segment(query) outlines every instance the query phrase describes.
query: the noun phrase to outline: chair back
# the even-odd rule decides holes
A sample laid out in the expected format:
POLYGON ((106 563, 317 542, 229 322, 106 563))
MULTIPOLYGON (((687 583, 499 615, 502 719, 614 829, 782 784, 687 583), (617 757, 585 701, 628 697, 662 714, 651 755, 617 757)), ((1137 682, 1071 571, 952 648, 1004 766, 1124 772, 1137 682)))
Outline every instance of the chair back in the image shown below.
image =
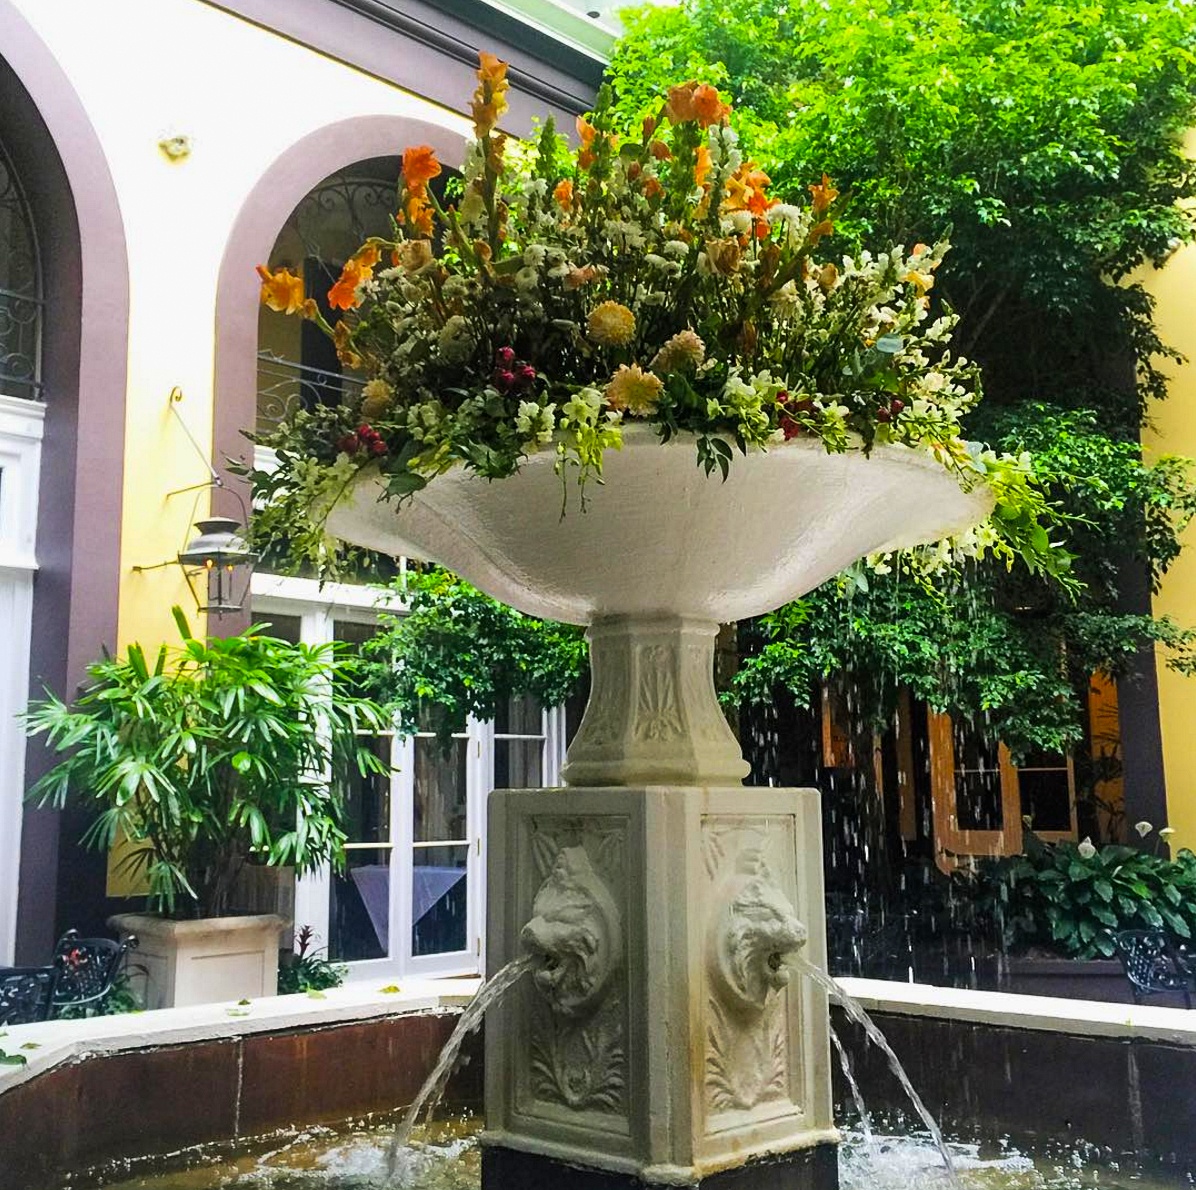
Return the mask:
POLYGON ((137 946, 137 939, 130 935, 123 943, 107 938, 80 938, 76 930, 68 930, 59 941, 55 950, 54 963, 59 973, 53 996, 53 1007, 58 1008, 95 1003, 103 999, 112 989, 126 954, 137 946))
POLYGON ((1182 956, 1178 954, 1167 935, 1162 930, 1125 930, 1115 934, 1113 938, 1116 951, 1128 980, 1137 992, 1148 994, 1170 991, 1190 992, 1192 985, 1192 974, 1182 956))
POLYGON ((45 967, 7 968, 0 969, 0 1027, 45 1021, 49 1014, 58 976, 58 968, 54 966, 45 967))

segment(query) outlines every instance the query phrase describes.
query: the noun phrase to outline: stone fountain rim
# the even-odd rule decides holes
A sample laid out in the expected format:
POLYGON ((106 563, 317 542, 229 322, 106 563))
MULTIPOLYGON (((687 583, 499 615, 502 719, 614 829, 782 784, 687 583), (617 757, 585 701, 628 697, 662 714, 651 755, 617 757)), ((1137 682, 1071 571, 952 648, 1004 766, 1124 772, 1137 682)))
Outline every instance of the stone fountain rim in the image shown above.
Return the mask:
MULTIPOLYGON (((662 443, 655 427, 643 423, 627 425, 623 449, 607 452, 603 484, 591 476, 583 493, 575 493, 576 472, 552 473, 561 454, 550 446, 526 456, 518 473, 492 481, 458 463, 409 496, 387 497, 381 464, 363 466, 328 513, 327 531, 366 548, 436 562, 530 616, 577 624, 626 615, 679 615, 686 620, 721 622, 761 614, 810 589, 863 555, 916 546, 958 533, 985 520, 995 497, 981 475, 942 462, 925 449, 894 443, 876 444, 866 456, 859 440, 842 451, 828 451, 820 438, 798 437, 732 458, 722 498, 723 476, 705 471, 693 452, 698 433, 683 430, 662 443), (791 507, 805 510, 807 535, 825 516, 824 541, 836 541, 839 505, 818 505, 818 491, 850 490, 857 475, 876 512, 876 493, 900 492, 908 520, 889 519, 887 532, 864 532, 858 553, 838 549, 834 570, 806 566, 810 582, 784 582, 770 565, 769 534, 752 545, 741 531, 744 516, 767 519, 791 507), (656 562, 678 559, 682 541, 688 578, 677 587, 656 562), (581 586, 605 560, 618 556, 641 569, 606 569, 608 577, 581 586), (754 584, 729 584, 728 574, 756 575, 754 584), (624 534, 616 548, 611 541, 611 524, 624 534)), ((794 576, 801 568, 799 554, 790 549, 785 567, 794 576)))

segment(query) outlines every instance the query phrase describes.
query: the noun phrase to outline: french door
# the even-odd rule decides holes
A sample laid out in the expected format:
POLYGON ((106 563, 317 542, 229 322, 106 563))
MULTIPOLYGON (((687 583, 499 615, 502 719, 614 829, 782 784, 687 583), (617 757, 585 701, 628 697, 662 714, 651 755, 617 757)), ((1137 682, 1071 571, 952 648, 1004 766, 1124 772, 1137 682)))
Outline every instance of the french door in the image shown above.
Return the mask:
MULTIPOLYGON (((470 721, 465 731, 445 743, 426 731, 408 735, 394 732, 367 737, 367 744, 392 768, 388 774, 361 776, 351 765, 334 774, 345 803, 346 861, 343 873, 326 868, 296 881, 295 928, 310 926, 330 959, 350 965, 350 978, 481 974, 484 969, 486 802, 494 787, 534 787, 557 782, 562 755, 563 716, 559 710, 545 711, 529 700, 514 700, 490 723, 470 721)), ((374 613, 369 607, 347 608, 345 600, 377 596, 363 588, 339 588, 336 606, 300 606, 254 588, 254 618, 272 622, 274 635, 314 642, 332 639, 358 643, 374 632, 374 613)), ((255 577, 255 582, 272 591, 303 589, 303 581, 255 577)))

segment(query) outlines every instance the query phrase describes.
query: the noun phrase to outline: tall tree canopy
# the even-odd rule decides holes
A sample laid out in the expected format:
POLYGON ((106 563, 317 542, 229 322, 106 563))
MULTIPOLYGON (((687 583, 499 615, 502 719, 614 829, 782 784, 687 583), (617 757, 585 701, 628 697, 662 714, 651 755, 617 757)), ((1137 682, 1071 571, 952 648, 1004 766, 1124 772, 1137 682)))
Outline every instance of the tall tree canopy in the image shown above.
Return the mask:
POLYGON ((1177 534, 1196 508, 1185 460, 1143 461, 1137 438, 1153 400, 1165 396, 1168 349, 1158 338, 1140 273, 1192 238, 1196 175, 1181 142, 1196 113, 1196 5, 1179 0, 768 0, 684 0, 679 6, 631 11, 609 74, 625 114, 651 113, 665 87, 695 76, 719 83, 738 109, 745 149, 770 173, 777 192, 797 195, 827 172, 846 195, 830 252, 950 238, 953 247, 936 280, 934 298, 961 314, 955 347, 982 365, 986 395, 968 430, 1007 450, 1030 449, 1066 520, 1061 545, 1072 553, 1082 591, 1070 594, 1049 578, 988 563, 929 585, 899 575, 853 574, 757 625, 758 650, 736 680, 740 697, 765 702, 778 682, 804 700, 819 677, 840 670, 852 676, 866 706, 882 714, 903 683, 934 706, 985 722, 1015 750, 1068 747, 1080 739, 1088 674, 1122 675, 1146 641, 1167 641, 1173 664, 1190 667, 1187 632, 1126 599, 1126 590, 1156 582, 1179 550, 1177 534))

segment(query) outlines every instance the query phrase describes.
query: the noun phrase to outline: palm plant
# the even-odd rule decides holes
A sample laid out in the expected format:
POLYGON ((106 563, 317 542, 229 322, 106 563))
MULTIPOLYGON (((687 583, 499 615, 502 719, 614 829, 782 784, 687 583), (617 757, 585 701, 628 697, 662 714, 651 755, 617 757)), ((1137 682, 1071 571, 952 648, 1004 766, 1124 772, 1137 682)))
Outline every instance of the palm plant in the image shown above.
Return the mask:
POLYGON ((294 866, 298 874, 328 862, 343 863, 340 796, 330 778, 334 760, 354 763, 362 774, 387 770, 360 736, 389 728, 387 712, 349 687, 354 663, 337 644, 296 645, 271 637, 258 627, 225 639, 195 638, 180 609, 174 608, 182 648, 161 647, 152 668, 139 644, 130 645, 124 656, 107 656, 89 667, 90 684, 72 708, 51 694, 30 704, 26 729, 66 756, 36 783, 28 796, 37 803, 61 808, 70 797, 95 806, 99 814, 84 836, 85 845, 109 850, 122 837, 128 848, 120 863, 148 888, 151 908, 178 916, 218 916, 228 911, 238 874, 247 862, 294 866))

